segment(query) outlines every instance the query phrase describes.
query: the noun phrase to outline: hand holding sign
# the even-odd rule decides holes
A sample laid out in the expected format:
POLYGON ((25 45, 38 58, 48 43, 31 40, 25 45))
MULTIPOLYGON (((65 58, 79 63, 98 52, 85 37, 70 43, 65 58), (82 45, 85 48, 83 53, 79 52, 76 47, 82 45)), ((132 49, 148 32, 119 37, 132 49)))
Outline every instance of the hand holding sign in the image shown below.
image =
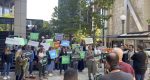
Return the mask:
POLYGON ((85 58, 85 52, 84 51, 80 51, 80 58, 83 59, 85 58))
POLYGON ((61 41, 61 46, 69 47, 70 45, 70 41, 64 40, 61 41))
POLYGON ((68 56, 62 56, 62 64, 70 64, 70 57, 68 56))
POLYGON ((50 58, 53 59, 57 58, 56 50, 53 50, 49 51, 50 58))

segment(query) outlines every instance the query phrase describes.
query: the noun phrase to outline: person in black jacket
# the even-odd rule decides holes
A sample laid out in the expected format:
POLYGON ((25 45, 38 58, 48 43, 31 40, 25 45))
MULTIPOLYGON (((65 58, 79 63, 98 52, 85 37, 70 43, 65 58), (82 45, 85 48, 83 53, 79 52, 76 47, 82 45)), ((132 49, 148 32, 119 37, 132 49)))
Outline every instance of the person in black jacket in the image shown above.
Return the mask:
POLYGON ((13 55, 12 55, 10 47, 6 47, 5 49, 5 53, 3 55, 3 63, 4 69, 3 73, 4 75, 3 79, 10 79, 10 78, 9 74, 11 65, 13 60, 12 57, 13 59, 13 55))
POLYGON ((60 54, 59 55, 60 68, 60 74, 62 74, 62 68, 65 72, 67 70, 68 66, 68 64, 62 64, 62 56, 67 56, 67 52, 65 47, 64 46, 61 50, 60 54))
POLYGON ((144 80, 144 76, 147 69, 147 63, 148 59, 147 54, 142 50, 144 49, 143 46, 138 45, 137 48, 137 50, 138 52, 134 54, 131 58, 133 61, 133 67, 135 71, 135 74, 136 80, 144 80))

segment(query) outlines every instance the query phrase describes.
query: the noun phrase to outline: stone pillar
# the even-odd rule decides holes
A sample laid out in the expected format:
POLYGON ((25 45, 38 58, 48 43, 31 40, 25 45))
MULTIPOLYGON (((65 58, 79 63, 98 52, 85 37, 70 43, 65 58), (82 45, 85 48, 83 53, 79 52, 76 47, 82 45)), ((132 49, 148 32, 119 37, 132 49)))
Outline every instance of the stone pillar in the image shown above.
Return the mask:
POLYGON ((21 37, 26 38, 26 15, 27 9, 26 11, 27 7, 27 0, 15 0, 15 4, 14 9, 15 7, 14 18, 15 16, 14 21, 14 34, 19 36, 23 36, 21 37))

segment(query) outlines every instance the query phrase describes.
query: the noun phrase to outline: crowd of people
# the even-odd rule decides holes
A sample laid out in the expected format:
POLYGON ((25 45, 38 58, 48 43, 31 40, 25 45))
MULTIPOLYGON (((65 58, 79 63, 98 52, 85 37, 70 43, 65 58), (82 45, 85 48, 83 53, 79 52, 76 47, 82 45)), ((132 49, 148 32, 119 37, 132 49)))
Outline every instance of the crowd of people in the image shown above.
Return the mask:
POLYGON ((145 73, 147 69, 148 59, 148 57, 144 50, 143 46, 139 45, 138 44, 137 49, 136 51, 133 45, 126 45, 118 47, 114 47, 111 52, 107 52, 103 51, 104 47, 98 44, 96 47, 92 45, 86 45, 83 40, 80 44, 80 47, 74 48, 70 47, 60 46, 57 50, 58 50, 57 54, 59 55, 55 58, 51 58, 50 51, 52 50, 56 50, 54 47, 51 47, 47 50, 46 51, 42 45, 38 47, 28 46, 29 45, 21 46, 15 46, 11 47, 6 45, 5 52, 2 57, 3 66, 3 70, 2 75, 4 76, 3 79, 5 80, 10 78, 9 74, 10 70, 11 65, 12 67, 13 62, 15 62, 15 70, 16 80, 24 80, 28 77, 30 77, 34 76, 33 74, 33 70, 37 69, 39 73, 38 77, 39 75, 40 80, 47 78, 46 76, 53 76, 54 70, 59 70, 61 75, 63 70, 64 72, 64 80, 78 80, 78 71, 81 72, 83 71, 85 67, 87 67, 89 80, 92 80, 92 76, 97 80, 144 80, 145 73), (105 75, 96 77, 97 69, 97 64, 101 64, 104 63, 105 65, 105 69, 107 69, 107 73, 105 73, 105 75), (62 60, 63 56, 69 56, 70 60, 70 63, 64 64, 63 65, 62 60), (84 58, 80 58, 80 54, 79 51, 83 51, 85 52, 85 56, 84 58), (106 54, 106 57, 101 57, 106 54))

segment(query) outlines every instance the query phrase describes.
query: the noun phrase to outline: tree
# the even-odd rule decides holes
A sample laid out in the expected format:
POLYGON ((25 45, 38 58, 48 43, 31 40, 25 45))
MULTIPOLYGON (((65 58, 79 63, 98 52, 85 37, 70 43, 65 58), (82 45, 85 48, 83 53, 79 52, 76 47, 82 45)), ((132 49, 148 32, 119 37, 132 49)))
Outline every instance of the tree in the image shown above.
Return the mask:
POLYGON ((96 30, 97 29, 103 30, 101 29, 104 28, 104 24, 105 20, 109 20, 109 19, 111 16, 111 14, 107 14, 106 16, 106 11, 110 10, 114 1, 115 0, 94 0, 94 2, 90 2, 87 0, 68 0, 67 5, 65 5, 61 4, 61 8, 60 6, 54 8, 54 10, 53 17, 51 21, 53 27, 54 25, 56 32, 67 32, 71 33, 86 34, 93 36, 97 35, 96 34, 96 30), (92 31, 92 27, 93 27, 96 29, 93 31, 92 31), (91 10, 93 9, 92 6, 94 6, 94 12, 91 10), (94 26, 92 24, 93 22, 94 26), (94 35, 91 35, 92 34, 94 35))

